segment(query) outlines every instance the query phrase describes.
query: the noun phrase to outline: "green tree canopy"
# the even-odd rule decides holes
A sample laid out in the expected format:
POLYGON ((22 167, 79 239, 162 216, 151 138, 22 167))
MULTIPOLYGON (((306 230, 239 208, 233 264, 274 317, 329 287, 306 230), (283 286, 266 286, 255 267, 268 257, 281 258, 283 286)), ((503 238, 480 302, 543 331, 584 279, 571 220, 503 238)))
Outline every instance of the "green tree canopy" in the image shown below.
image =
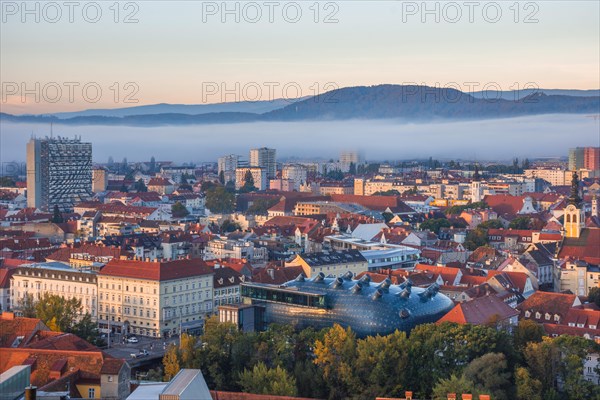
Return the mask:
POLYGON ((297 393, 295 377, 289 375, 286 370, 278 366, 272 369, 268 368, 264 363, 260 362, 250 370, 246 369, 240 375, 240 384, 244 392, 259 394, 265 394, 281 396, 295 396, 297 393))
POLYGON ((531 222, 531 218, 530 217, 522 216, 523 217, 518 217, 514 219, 510 222, 508 227, 511 229, 530 229, 531 222))
POLYGON ((223 187, 218 186, 207 190, 206 195, 206 201, 205 205, 211 212, 219 214, 227 214, 233 212, 235 208, 235 194, 228 191, 223 187))
POLYGON ((138 192, 147 192, 148 190, 143 180, 143 179, 139 178, 134 185, 134 189, 138 192))
POLYGON ((452 226, 451 222, 445 218, 431 218, 433 219, 428 219, 421 223, 419 227, 422 230, 429 230, 433 233, 438 234, 441 228, 445 227, 447 228, 452 226))
POLYGON ((172 214, 174 218, 183 218, 190 214, 189 213, 188 209, 179 201, 174 204, 173 204, 171 208, 172 214))

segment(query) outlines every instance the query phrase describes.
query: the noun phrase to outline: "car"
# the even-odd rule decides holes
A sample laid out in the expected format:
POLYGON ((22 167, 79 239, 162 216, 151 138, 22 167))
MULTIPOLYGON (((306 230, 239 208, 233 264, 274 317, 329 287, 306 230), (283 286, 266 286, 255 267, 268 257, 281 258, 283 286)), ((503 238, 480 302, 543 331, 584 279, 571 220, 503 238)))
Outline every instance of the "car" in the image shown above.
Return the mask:
POLYGON ((147 356, 149 355, 149 352, 145 349, 140 349, 138 355, 138 357, 147 356))
POLYGON ((128 338, 127 337, 127 342, 130 343, 138 343, 139 341, 137 337, 133 336, 132 336, 128 338))

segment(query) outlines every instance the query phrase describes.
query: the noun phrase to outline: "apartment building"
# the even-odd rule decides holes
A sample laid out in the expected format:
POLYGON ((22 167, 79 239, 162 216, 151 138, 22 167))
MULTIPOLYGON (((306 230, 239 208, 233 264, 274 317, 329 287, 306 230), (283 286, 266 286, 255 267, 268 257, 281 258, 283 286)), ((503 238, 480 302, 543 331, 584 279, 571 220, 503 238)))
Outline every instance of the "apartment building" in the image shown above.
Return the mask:
POLYGON ((205 317, 213 313, 213 270, 200 259, 185 259, 165 262, 149 262, 137 260, 112 260, 98 273, 99 312, 99 328, 124 333, 131 333, 144 336, 166 338, 181 331, 194 333, 201 330, 205 317))
POLYGON ((25 264, 16 268, 11 278, 12 308, 18 310, 20 304, 27 294, 33 295, 34 300, 38 300, 46 293, 67 298, 76 298, 80 300, 83 308, 83 313, 89 313, 94 321, 97 317, 97 274, 91 270, 76 269, 60 262, 46 262, 42 263, 25 264))
POLYGON ((276 169, 276 150, 264 147, 262 148, 254 149, 250 150, 249 163, 250 167, 256 167, 263 168, 266 172, 266 178, 275 178, 277 170, 276 169))
POLYGON ((259 190, 266 190, 268 182, 268 174, 266 169, 261 167, 245 167, 241 168, 237 168, 235 171, 235 183, 236 191, 243 187, 246 182, 246 175, 249 171, 252 176, 255 188, 259 190))

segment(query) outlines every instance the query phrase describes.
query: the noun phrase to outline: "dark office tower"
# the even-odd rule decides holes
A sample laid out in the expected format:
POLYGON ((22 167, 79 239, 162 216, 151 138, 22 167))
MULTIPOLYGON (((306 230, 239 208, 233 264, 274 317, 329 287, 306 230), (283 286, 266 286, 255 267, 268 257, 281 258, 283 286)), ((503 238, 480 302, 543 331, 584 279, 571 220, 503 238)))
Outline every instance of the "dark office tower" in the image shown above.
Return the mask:
POLYGON ((71 139, 58 137, 54 138, 47 138, 41 139, 31 139, 27 145, 27 206, 51 212, 56 204, 61 211, 72 211, 74 203, 89 199, 92 193, 92 143, 82 143, 80 138, 71 139))

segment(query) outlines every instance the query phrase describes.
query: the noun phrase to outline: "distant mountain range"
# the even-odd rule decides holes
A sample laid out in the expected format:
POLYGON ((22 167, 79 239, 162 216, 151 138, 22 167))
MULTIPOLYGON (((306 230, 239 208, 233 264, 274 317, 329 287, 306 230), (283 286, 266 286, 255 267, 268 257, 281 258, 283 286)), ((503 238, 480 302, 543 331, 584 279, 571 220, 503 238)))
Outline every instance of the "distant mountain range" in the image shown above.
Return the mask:
POLYGON ((460 119, 504 118, 521 116, 562 113, 577 114, 600 114, 600 91, 554 90, 543 89, 514 92, 479 92, 468 94, 457 90, 422 86, 379 85, 343 88, 291 102, 283 99, 271 101, 226 103, 199 105, 183 105, 161 104, 115 109, 95 110, 49 115, 15 115, 0 113, 0 120, 12 122, 49 123, 72 125, 119 125, 142 126, 177 125, 281 121, 310 121, 364 119, 400 119, 404 121, 422 121, 460 119))

